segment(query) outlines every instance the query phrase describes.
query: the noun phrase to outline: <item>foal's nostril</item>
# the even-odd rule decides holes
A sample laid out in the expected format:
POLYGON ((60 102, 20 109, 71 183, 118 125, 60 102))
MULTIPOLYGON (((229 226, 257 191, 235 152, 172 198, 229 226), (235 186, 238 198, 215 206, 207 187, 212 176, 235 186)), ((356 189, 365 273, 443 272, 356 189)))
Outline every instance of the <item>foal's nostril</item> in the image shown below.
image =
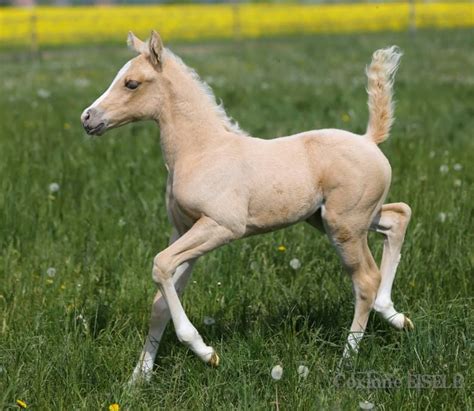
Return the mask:
POLYGON ((90 110, 87 110, 85 114, 84 119, 85 121, 89 120, 90 116, 90 110))

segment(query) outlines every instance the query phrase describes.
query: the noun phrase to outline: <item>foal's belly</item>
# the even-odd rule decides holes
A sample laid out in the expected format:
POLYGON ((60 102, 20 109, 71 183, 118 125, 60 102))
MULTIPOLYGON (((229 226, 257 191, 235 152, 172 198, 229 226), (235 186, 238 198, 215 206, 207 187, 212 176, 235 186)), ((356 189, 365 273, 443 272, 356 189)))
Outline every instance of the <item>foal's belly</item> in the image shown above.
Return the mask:
POLYGON ((246 235, 256 234, 271 231, 291 225, 297 222, 305 220, 315 213, 321 206, 323 197, 316 186, 305 187, 301 185, 291 186, 283 186, 276 184, 272 185, 251 198, 249 203, 246 230, 246 235))

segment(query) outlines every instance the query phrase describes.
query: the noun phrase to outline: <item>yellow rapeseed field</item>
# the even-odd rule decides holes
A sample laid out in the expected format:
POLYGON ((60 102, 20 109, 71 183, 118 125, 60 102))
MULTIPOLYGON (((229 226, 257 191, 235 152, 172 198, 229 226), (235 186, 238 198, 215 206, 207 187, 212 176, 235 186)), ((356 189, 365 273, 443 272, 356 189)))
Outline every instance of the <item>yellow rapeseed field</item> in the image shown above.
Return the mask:
POLYGON ((474 27, 473 2, 415 3, 415 14, 407 2, 386 4, 298 5, 293 4, 191 5, 64 7, 0 8, 0 44, 68 44, 89 41, 114 41, 124 38, 128 30, 133 30, 137 35, 145 37, 149 34, 150 29, 155 28, 167 39, 189 39, 269 36, 279 34, 328 32, 348 32, 394 30, 404 30, 411 26, 422 27, 474 27))

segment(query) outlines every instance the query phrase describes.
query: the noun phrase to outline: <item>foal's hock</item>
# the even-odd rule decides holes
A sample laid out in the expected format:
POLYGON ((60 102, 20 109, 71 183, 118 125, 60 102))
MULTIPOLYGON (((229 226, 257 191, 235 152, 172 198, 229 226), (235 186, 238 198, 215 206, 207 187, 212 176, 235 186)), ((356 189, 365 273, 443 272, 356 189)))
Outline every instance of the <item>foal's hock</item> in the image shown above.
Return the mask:
POLYGON ((364 135, 333 129, 313 130, 290 136, 267 140, 251 137, 236 126, 216 102, 210 88, 199 79, 198 75, 163 45, 159 35, 153 31, 150 39, 146 44, 130 33, 127 44, 139 54, 123 66, 105 93, 83 112, 81 119, 88 134, 99 135, 110 129, 135 121, 152 118, 160 125, 162 150, 168 172, 166 196, 169 219, 174 229, 168 247, 156 255, 153 262, 152 276, 159 288, 153 302, 149 332, 131 381, 150 378, 155 357, 167 322, 172 318, 179 341, 183 342, 204 361, 214 366, 219 365, 219 357, 212 347, 206 345, 184 311, 179 298, 189 280, 193 265, 198 257, 228 242, 251 235, 272 231, 302 221, 326 232, 352 279, 355 296, 355 312, 344 353, 345 357, 358 350, 372 307, 397 329, 410 329, 414 325, 405 315, 396 311, 391 298, 391 291, 407 226, 411 215, 410 207, 403 203, 384 204, 391 180, 391 169, 388 161, 376 145, 387 139, 393 119, 392 87, 401 54, 396 46, 376 51, 367 69, 369 118, 367 130, 364 135), (380 270, 373 258, 367 243, 368 230, 380 232, 385 238, 380 270))

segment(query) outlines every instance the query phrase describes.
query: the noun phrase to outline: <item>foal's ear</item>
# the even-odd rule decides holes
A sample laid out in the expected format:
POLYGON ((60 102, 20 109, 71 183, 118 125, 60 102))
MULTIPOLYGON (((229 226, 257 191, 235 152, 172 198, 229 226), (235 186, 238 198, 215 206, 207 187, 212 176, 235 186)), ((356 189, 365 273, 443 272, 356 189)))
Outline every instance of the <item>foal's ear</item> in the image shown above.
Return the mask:
POLYGON ((135 51, 140 54, 145 53, 147 52, 147 48, 145 43, 134 35, 131 31, 129 31, 127 39, 127 44, 129 48, 135 51))
POLYGON ((161 70, 162 60, 163 44, 160 35, 154 30, 152 30, 151 35, 149 42, 149 57, 152 64, 161 70))

